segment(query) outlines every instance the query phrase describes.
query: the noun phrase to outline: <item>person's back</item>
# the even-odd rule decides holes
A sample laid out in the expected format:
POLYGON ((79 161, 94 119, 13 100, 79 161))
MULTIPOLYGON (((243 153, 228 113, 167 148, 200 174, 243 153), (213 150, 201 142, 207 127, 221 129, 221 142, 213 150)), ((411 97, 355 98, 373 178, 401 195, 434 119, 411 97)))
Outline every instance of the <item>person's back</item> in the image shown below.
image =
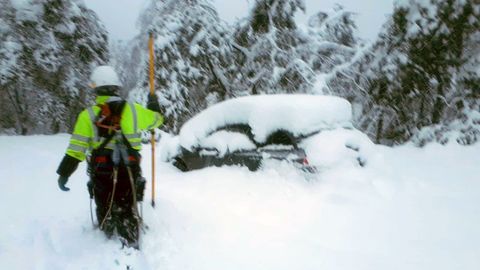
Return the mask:
POLYGON ((160 126, 163 122, 158 102, 154 97, 149 97, 149 110, 138 104, 127 102, 118 96, 121 84, 114 70, 107 66, 100 66, 92 73, 91 80, 97 96, 95 105, 86 109, 79 114, 66 154, 57 171, 60 176, 58 182, 61 189, 65 191, 69 190, 65 185, 69 177, 75 170, 79 162, 84 161, 89 154, 89 172, 90 176, 89 191, 97 206, 97 219, 99 227, 110 237, 116 229, 120 237, 124 239, 124 243, 133 246, 137 246, 139 226, 141 221, 137 209, 137 201, 142 201, 145 182, 140 170, 141 131, 149 130, 160 126))

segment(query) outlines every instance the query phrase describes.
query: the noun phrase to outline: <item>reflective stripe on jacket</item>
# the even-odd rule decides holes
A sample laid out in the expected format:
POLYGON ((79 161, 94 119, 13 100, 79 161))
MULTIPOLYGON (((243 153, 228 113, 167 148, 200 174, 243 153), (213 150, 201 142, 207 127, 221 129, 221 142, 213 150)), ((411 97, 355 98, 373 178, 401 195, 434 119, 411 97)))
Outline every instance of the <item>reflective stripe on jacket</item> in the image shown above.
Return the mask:
MULTIPOLYGON (((105 138, 99 137, 95 121, 101 109, 96 105, 83 110, 78 116, 73 133, 70 140, 70 143, 67 149, 66 154, 81 161, 85 160, 88 151, 99 148, 105 138)), ((121 116, 120 124, 121 130, 133 148, 137 150, 141 150, 141 131, 149 130, 160 126, 164 121, 163 116, 159 113, 149 110, 138 104, 127 102, 124 107, 121 116)), ((103 104, 119 97, 99 96, 96 100, 96 104, 103 104)), ((112 148, 115 143, 114 138, 107 144, 106 148, 112 148)))

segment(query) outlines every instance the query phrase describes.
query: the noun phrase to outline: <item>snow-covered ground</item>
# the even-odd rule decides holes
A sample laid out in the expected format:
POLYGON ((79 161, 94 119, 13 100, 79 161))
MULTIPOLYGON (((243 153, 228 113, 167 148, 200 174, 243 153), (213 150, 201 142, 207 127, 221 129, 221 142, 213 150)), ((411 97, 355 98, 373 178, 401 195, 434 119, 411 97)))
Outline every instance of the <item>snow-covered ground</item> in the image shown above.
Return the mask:
MULTIPOLYGON (((0 227, 0 269, 124 269, 127 264, 134 269, 324 269, 383 269, 449 269, 480 270, 480 144, 468 147, 452 144, 445 146, 433 144, 421 149, 408 146, 393 148, 373 146, 367 157, 368 162, 365 168, 348 163, 334 163, 323 169, 316 178, 307 180, 289 165, 278 163, 267 164, 264 169, 254 173, 240 167, 211 168, 182 174, 168 164, 158 161, 157 208, 153 209, 146 203, 144 207, 144 218, 150 228, 143 238, 141 251, 121 250, 118 241, 105 239, 101 232, 92 229, 89 213, 89 200, 86 188, 85 163, 81 165, 69 182, 70 192, 62 192, 57 187, 55 171, 68 143, 68 135, 52 136, 0 137, 0 212, 2 216, 0 227)), ((150 178, 149 146, 144 151, 144 175, 150 178)), ((150 199, 148 190, 145 198, 150 199)))

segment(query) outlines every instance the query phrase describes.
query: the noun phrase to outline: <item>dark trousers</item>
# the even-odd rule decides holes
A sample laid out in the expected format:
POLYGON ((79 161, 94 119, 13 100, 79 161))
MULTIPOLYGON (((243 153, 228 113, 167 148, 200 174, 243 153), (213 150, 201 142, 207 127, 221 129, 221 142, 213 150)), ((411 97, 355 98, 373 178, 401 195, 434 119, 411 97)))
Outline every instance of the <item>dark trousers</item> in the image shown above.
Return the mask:
POLYGON ((133 180, 133 188, 126 165, 120 163, 117 168, 111 161, 109 150, 103 150, 101 153, 97 152, 92 155, 91 164, 91 178, 93 185, 94 197, 96 205, 96 215, 101 231, 102 229, 109 238, 113 235, 116 229, 117 234, 125 241, 127 245, 136 245, 138 242, 140 218, 136 211, 137 207, 134 203, 134 194, 139 197, 136 201, 142 200, 144 184, 139 183, 143 181, 139 165, 141 156, 137 153, 133 153, 129 159, 132 162, 128 165, 132 172, 133 180), (117 177, 117 182, 114 190, 114 172, 115 168, 118 172, 117 177))

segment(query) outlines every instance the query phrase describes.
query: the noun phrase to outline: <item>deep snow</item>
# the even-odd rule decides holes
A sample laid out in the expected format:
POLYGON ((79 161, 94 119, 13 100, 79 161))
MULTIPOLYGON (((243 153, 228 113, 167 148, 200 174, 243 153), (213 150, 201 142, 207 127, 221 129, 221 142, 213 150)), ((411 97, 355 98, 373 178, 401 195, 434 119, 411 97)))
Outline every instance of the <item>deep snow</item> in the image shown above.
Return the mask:
MULTIPOLYGON (((452 144, 445 146, 433 144, 421 149, 409 145, 393 148, 375 146, 368 154, 368 165, 364 168, 347 163, 332 163, 330 167, 324 167, 316 179, 306 179, 286 163, 268 163, 263 170, 253 173, 244 168, 236 167, 211 168, 182 174, 168 164, 158 161, 157 208, 153 209, 146 203, 144 207, 144 217, 150 228, 143 238, 142 251, 120 250, 120 244, 114 240, 105 240, 101 233, 92 229, 89 214, 89 201, 86 187, 85 162, 81 165, 68 184, 73 190, 62 193, 57 187, 55 171, 68 143, 68 135, 52 136, 0 137, 0 191, 0 212, 2 216, 0 240, 0 269, 125 269, 125 263, 136 269, 290 269, 436 269, 480 269, 480 187, 479 144, 467 147, 452 144)), ((150 177, 149 146, 144 149, 144 175, 150 177)), ((145 197, 150 200, 149 191, 145 197)))

